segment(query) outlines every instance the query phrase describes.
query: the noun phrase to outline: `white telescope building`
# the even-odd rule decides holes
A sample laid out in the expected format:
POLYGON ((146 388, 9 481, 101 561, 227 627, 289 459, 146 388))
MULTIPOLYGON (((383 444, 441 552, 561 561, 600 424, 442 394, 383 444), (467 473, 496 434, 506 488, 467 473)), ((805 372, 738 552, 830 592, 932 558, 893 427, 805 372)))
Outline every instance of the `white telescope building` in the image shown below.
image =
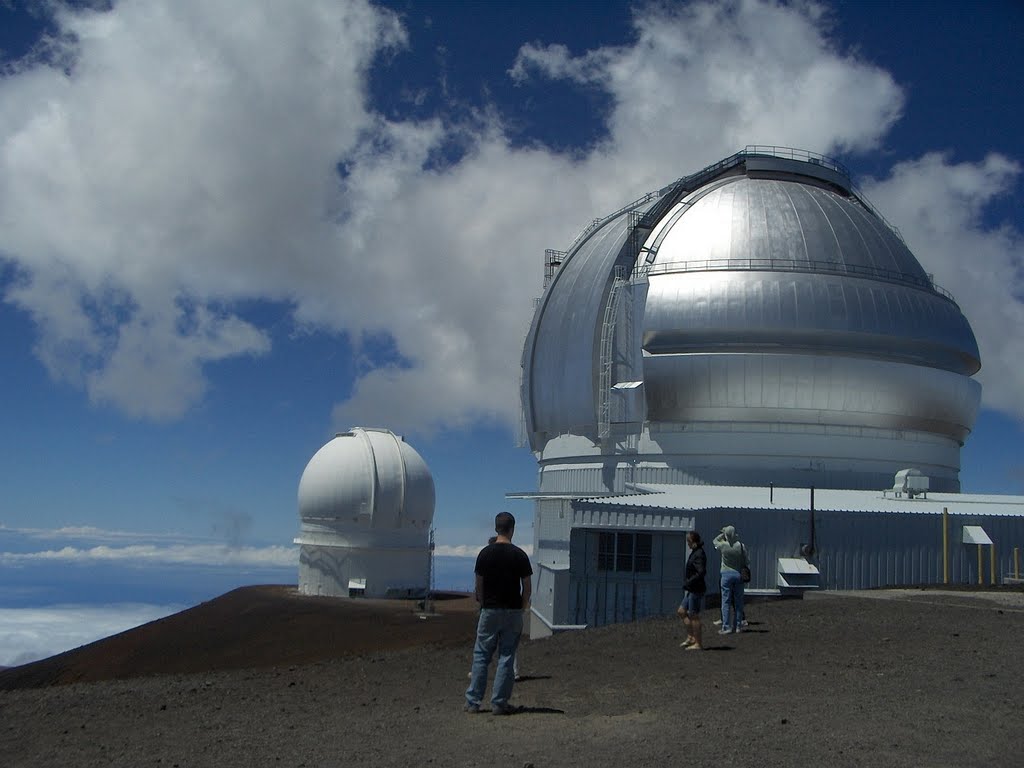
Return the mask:
POLYGON ((436 494, 431 473, 421 456, 402 438, 385 429, 355 428, 335 436, 312 457, 302 475, 297 493, 301 528, 295 543, 300 545, 299 592, 303 594, 349 597, 359 595, 372 598, 419 596, 427 586, 430 558, 429 540, 436 494))
MULTIPOLYGON (((960 450, 973 426, 981 399, 979 350, 970 324, 951 295, 935 284, 893 227, 859 194, 840 162, 802 150, 754 145, 593 222, 567 250, 545 253, 545 287, 523 350, 521 391, 526 435, 540 468, 535 508, 534 634, 671 612, 680 603, 685 531, 698 529, 708 542, 725 524, 734 524, 755 558, 753 587, 762 589, 851 588, 974 578, 983 547, 993 572, 1008 573, 1014 545, 1024 547, 1024 497, 970 497, 959 493, 960 450)), ((709 543, 709 591, 717 591, 718 559, 709 543)))

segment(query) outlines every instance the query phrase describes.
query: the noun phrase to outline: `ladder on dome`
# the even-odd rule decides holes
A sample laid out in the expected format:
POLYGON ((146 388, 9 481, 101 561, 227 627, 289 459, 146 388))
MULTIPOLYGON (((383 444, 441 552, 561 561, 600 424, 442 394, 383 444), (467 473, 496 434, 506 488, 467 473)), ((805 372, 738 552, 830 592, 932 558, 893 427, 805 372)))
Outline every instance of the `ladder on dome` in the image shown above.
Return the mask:
POLYGON ((555 274, 558 270, 565 259, 567 255, 567 251, 560 251, 552 249, 546 249, 544 256, 544 273, 543 288, 546 289, 553 279, 555 274))
MULTIPOLYGON (((624 212, 628 213, 628 267, 617 265, 603 313, 599 351, 598 437, 605 445, 611 436, 612 408, 612 376, 614 364, 614 344, 621 303, 624 297, 622 336, 626 339, 623 362, 632 372, 634 348, 632 330, 632 285, 645 282, 653 266, 659 247, 673 224, 669 221, 650 246, 644 246, 647 238, 664 216, 688 193, 706 181, 741 163, 748 152, 741 152, 647 195, 603 219, 596 219, 577 239, 570 248, 569 252, 593 230, 624 212), (636 208, 653 200, 658 201, 644 213, 636 208)), ((566 256, 565 252, 549 250, 545 254, 545 288, 566 256)), ((687 202, 682 204, 672 217, 677 220, 692 204, 687 202)))
POLYGON ((611 413, 611 396, 614 342, 619 307, 624 287, 628 284, 625 269, 617 266, 605 306, 602 324, 600 347, 598 433, 601 440, 605 441, 610 437, 611 413))
MULTIPOLYGON (((627 370, 633 371, 633 284, 645 281, 650 268, 649 264, 642 267, 636 266, 629 268, 616 265, 604 311, 601 330, 599 372, 598 437, 606 443, 611 437, 614 356, 615 352, 615 339, 617 332, 624 341, 622 353, 622 363, 627 370)), ((633 210, 628 213, 628 237, 630 261, 635 264, 652 225, 642 212, 633 210)))

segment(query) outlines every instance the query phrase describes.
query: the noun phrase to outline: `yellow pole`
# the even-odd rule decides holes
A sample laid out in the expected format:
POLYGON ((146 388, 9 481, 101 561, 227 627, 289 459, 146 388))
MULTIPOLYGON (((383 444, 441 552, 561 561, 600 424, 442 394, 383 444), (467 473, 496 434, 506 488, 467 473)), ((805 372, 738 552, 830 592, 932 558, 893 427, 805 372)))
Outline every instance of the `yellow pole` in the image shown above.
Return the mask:
POLYGON ((981 547, 981 543, 977 545, 977 562, 978 582, 979 586, 984 584, 983 575, 983 556, 981 547))
POLYGON ((943 584, 949 584, 948 543, 948 508, 944 507, 942 515, 943 552, 943 584))
POLYGON ((990 547, 990 585, 995 586, 997 582, 996 575, 997 575, 996 568, 996 548, 994 542, 990 547))

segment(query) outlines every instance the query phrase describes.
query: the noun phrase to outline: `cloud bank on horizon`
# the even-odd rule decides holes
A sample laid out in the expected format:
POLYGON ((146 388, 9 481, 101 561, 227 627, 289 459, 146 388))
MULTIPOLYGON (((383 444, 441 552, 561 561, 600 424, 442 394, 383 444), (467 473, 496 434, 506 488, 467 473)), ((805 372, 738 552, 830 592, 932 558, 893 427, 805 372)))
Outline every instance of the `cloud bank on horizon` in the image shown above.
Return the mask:
POLYGON ((156 534, 85 527, 68 527, 49 529, 8 527, 0 523, 0 568, 67 564, 84 565, 105 563, 136 567, 176 565, 189 565, 231 568, 280 568, 292 570, 298 566, 298 547, 277 545, 244 546, 237 542, 206 539, 176 534, 156 534), (49 548, 39 548, 39 542, 47 542, 49 548))
MULTIPOLYGON (((0 667, 25 664, 164 617, 243 585, 255 583, 294 584, 298 565, 298 546, 238 546, 177 534, 155 534, 90 527, 26 528, 0 526, 0 667)), ((443 545, 436 547, 432 573, 435 589, 471 591, 473 560, 480 547, 443 545)))
MULTIPOLYGON (((788 7, 756 0, 647 7, 634 15, 632 41, 573 55, 564 45, 523 44, 507 74, 526 94, 552 80, 600 90, 610 98, 603 139, 570 152, 516 142, 499 108, 446 104, 428 119, 387 116, 373 105, 367 81, 372 68, 409 45, 400 16, 360 0, 256 4, 239 0, 156 0, 118 3, 108 12, 62 9, 56 15, 61 34, 0 77, 0 263, 11 267, 4 298, 31 316, 38 331, 34 351, 53 378, 83 388, 91 401, 148 421, 174 420, 203 401, 210 363, 272 353, 273 333, 253 306, 266 302, 286 312, 293 332, 326 331, 354 341, 383 336, 392 340, 400 362, 370 362, 333 414, 339 428, 366 422, 416 434, 488 421, 512 425, 518 421, 518 365, 545 247, 564 247, 589 220, 749 144, 775 144, 850 155, 881 150, 904 105, 904 92, 890 74, 834 42, 825 10, 811 3, 788 7)), ((998 154, 963 161, 936 149, 862 185, 939 283, 952 289, 980 339, 985 404, 1023 419, 1024 339, 1004 332, 1024 324, 1023 246, 1019 228, 984 224, 985 206, 1012 192, 1021 175, 1019 162, 998 154)))
MULTIPOLYGON (((174 565, 191 565, 236 568, 281 568, 291 571, 298 567, 298 547, 277 545, 244 546, 236 542, 227 542, 169 533, 147 533, 86 527, 64 527, 54 529, 11 527, 0 524, 0 568, 63 563, 82 565, 104 563, 135 567, 174 565), (48 542, 49 548, 39 548, 39 542, 48 542)), ((434 551, 435 556, 447 558, 475 558, 482 545, 456 545, 438 544, 434 551)), ((532 555, 532 544, 525 542, 520 547, 532 555)))
POLYGON ((108 605, 61 605, 32 609, 13 609, 0 607, 0 667, 19 666, 75 648, 175 613, 183 609, 184 605, 158 605, 131 603, 113 603, 108 605))

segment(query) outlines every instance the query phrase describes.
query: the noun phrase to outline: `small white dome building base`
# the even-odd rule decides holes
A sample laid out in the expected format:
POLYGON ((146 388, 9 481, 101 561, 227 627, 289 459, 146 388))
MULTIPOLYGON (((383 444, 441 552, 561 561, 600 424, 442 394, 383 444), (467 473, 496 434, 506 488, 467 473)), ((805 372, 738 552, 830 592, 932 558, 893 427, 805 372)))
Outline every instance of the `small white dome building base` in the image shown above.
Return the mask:
POLYGON ((337 435, 313 456, 303 473, 297 493, 301 526, 295 543, 300 545, 299 593, 343 597, 359 595, 372 598, 420 596, 426 588, 430 564, 429 535, 434 511, 435 493, 432 476, 424 460, 404 439, 385 429, 356 428, 337 435))

